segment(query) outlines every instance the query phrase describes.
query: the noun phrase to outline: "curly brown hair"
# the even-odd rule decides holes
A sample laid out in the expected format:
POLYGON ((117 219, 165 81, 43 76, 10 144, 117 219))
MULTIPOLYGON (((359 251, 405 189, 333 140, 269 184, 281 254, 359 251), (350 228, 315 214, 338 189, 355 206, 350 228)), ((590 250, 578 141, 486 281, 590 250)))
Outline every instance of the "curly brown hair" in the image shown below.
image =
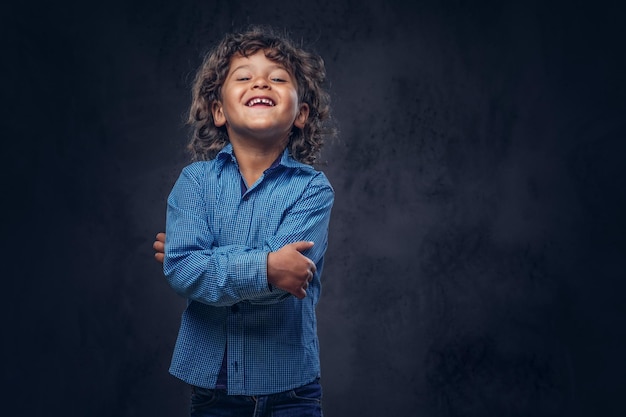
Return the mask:
POLYGON ((192 127, 192 137, 187 147, 191 153, 193 160, 209 160, 214 158, 229 141, 225 127, 216 127, 211 110, 212 103, 221 99, 221 90, 229 70, 231 58, 237 54, 247 57, 263 49, 267 58, 285 67, 296 78, 299 102, 309 105, 309 116, 302 130, 293 126, 287 146, 292 157, 301 162, 311 165, 315 163, 326 137, 332 136, 336 133, 334 128, 327 126, 330 116, 330 96, 323 86, 326 75, 323 59, 318 55, 298 47, 285 35, 268 26, 251 26, 245 31, 232 33, 225 36, 219 44, 206 55, 196 74, 192 89, 192 101, 187 123, 192 127))

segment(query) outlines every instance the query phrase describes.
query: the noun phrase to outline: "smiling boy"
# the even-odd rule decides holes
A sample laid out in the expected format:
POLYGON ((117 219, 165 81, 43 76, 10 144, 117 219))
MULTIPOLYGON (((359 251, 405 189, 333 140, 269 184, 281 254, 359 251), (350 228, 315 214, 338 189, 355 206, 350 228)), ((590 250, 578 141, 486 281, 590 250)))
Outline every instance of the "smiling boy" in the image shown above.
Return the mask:
POLYGON ((168 198, 164 264, 164 273, 170 286, 189 301, 183 315, 170 369, 172 374, 192 386, 191 416, 321 416, 320 365, 315 310, 321 291, 321 277, 328 240, 328 229, 334 193, 326 177, 312 166, 323 144, 323 121, 329 117, 329 97, 322 87, 325 77, 324 64, 320 57, 295 46, 285 37, 265 28, 254 27, 245 32, 227 35, 206 57, 196 76, 189 121, 195 130, 189 148, 195 161, 183 169, 168 198))

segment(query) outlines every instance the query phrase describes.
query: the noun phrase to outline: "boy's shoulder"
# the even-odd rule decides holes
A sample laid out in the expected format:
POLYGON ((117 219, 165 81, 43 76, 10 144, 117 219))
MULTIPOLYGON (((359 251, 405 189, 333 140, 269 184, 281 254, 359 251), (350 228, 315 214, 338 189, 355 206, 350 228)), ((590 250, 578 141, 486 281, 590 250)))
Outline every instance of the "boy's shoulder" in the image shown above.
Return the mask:
POLYGON ((189 163, 183 167, 183 170, 188 171, 204 171, 209 170, 218 169, 222 168, 227 160, 233 159, 233 155, 230 153, 220 153, 212 159, 206 160, 197 160, 189 163))
POLYGON ((308 177, 308 181, 319 185, 324 185, 331 186, 329 181, 323 171, 319 170, 312 166, 298 161, 296 160, 287 153, 285 153, 281 160, 281 165, 288 169, 293 170, 295 176, 308 177))
POLYGON ((206 160, 190 162, 182 168, 182 173, 187 175, 198 176, 211 170, 215 168, 215 162, 214 158, 213 160, 206 160))

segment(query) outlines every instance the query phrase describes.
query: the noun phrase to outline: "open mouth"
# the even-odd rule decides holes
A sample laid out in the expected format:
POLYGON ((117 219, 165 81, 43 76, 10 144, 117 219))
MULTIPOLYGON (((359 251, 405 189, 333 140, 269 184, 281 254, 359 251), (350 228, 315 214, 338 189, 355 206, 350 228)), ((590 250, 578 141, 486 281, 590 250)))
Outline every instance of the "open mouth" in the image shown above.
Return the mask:
POLYGON ((271 100, 267 98, 254 98, 252 99, 245 104, 250 107, 259 105, 264 106, 275 106, 275 103, 271 100))

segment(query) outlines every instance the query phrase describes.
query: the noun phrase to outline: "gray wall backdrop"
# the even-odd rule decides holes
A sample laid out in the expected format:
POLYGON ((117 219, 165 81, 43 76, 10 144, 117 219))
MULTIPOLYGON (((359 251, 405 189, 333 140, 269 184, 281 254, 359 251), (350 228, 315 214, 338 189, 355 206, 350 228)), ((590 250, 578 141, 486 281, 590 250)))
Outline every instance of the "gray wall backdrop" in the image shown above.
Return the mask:
POLYGON ((166 372, 184 302, 169 289, 152 255, 153 236, 164 228, 165 198, 186 161, 184 116, 189 102, 189 84, 203 52, 226 32, 250 22, 281 26, 325 57, 340 137, 325 148, 323 168, 337 190, 319 319, 326 417, 499 416, 625 416, 624 305, 625 208, 625 66, 623 16, 616 2, 409 1, 347 0, 241 2, 222 0, 185 1, 25 2, 2 6, 2 195, 2 415, 9 416, 52 415, 102 417, 185 416, 189 390, 166 372))

